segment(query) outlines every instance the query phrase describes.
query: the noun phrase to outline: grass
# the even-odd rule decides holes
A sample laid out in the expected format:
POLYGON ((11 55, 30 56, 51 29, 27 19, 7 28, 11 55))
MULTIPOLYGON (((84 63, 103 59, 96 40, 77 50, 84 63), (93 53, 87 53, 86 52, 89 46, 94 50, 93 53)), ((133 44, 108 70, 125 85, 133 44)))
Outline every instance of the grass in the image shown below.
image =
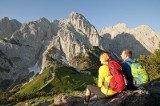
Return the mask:
POLYGON ((94 77, 89 75, 81 74, 75 71, 72 68, 65 66, 54 69, 54 74, 55 74, 54 78, 52 77, 50 82, 47 85, 45 81, 50 77, 50 72, 52 68, 53 70, 53 66, 51 66, 43 72, 43 73, 39 75, 33 80, 22 87, 18 93, 22 95, 35 93, 40 92, 42 92, 46 94, 49 93, 55 94, 64 93, 69 93, 75 91, 81 91, 85 90, 86 86, 89 84, 93 84, 95 83, 94 79, 95 79, 94 77))
POLYGON ((45 81, 49 76, 50 71, 51 67, 48 68, 48 69, 43 72, 43 74, 38 75, 35 79, 23 86, 19 92, 17 93, 22 94, 30 94, 35 92, 39 90, 45 83, 45 81))
POLYGON ((43 89, 41 90, 46 92, 50 92, 53 91, 51 92, 62 93, 68 93, 74 91, 83 91, 86 87, 89 84, 93 84, 94 82, 94 77, 92 76, 81 74, 68 67, 60 67, 56 69, 55 72, 55 76, 54 80, 43 89))

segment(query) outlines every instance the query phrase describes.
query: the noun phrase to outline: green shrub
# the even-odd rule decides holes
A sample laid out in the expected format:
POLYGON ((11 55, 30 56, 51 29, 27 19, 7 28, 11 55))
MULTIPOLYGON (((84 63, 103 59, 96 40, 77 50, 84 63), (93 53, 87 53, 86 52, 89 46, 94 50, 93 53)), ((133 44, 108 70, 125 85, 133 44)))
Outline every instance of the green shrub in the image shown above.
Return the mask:
POLYGON ((141 62, 145 65, 145 66, 150 78, 150 80, 154 80, 155 79, 160 78, 160 49, 156 49, 158 50, 155 50, 155 52, 149 55, 146 56, 142 55, 144 56, 139 56, 141 57, 137 60, 141 62))

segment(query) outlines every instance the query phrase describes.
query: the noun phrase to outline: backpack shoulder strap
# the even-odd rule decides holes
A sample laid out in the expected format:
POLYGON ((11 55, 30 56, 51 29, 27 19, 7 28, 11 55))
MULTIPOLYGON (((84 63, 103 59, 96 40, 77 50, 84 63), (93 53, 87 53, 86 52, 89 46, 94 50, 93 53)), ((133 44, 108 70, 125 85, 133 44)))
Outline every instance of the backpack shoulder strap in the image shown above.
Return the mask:
POLYGON ((134 63, 135 62, 128 61, 124 61, 130 64, 134 63))
MULTIPOLYGON (((107 77, 111 75, 110 74, 109 66, 106 64, 103 65, 108 67, 108 72, 107 77)), ((109 65, 109 62, 108 63, 109 65)))

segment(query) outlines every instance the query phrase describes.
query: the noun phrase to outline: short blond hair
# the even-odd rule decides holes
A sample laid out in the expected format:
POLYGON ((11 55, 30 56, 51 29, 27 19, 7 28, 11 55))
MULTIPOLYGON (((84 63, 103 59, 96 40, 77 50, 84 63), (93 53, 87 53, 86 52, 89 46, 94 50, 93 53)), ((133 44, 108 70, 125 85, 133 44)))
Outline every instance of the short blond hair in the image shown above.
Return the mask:
POLYGON ((110 57, 107 53, 103 53, 100 55, 100 59, 102 59, 106 62, 110 61, 112 59, 110 57))

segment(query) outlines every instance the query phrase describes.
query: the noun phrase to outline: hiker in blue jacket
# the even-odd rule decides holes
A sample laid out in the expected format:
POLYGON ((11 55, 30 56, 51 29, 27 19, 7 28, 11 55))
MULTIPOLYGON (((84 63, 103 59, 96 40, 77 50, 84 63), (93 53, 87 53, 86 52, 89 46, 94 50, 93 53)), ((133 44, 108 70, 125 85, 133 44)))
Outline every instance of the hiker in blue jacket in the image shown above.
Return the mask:
POLYGON ((132 57, 132 51, 131 51, 127 49, 125 50, 123 50, 121 56, 122 60, 123 60, 122 64, 124 68, 124 72, 126 75, 126 77, 127 81, 128 81, 126 86, 127 90, 134 90, 138 89, 134 86, 133 81, 133 77, 131 71, 131 63, 135 62, 134 61, 131 57, 132 57))

